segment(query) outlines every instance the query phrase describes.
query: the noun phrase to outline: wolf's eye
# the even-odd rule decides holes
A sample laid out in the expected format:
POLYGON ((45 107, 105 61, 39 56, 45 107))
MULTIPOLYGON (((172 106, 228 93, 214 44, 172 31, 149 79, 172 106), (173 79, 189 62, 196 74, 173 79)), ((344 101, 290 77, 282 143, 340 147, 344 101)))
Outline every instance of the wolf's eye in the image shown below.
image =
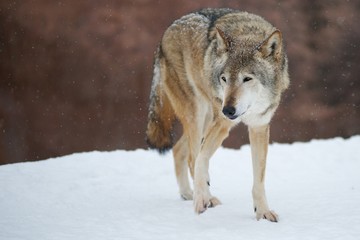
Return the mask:
POLYGON ((244 83, 252 80, 252 78, 250 77, 245 77, 243 80, 244 83))
POLYGON ((227 80, 225 76, 221 76, 221 80, 226 83, 227 80))

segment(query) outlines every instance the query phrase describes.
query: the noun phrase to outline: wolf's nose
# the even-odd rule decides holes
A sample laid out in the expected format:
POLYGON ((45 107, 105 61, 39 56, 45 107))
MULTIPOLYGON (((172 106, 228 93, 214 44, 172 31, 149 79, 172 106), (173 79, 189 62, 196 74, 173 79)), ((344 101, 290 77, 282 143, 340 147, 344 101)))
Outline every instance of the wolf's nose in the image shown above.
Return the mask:
POLYGON ((236 117, 235 115, 236 111, 235 107, 231 106, 225 106, 222 111, 224 115, 230 119, 235 119, 236 117))

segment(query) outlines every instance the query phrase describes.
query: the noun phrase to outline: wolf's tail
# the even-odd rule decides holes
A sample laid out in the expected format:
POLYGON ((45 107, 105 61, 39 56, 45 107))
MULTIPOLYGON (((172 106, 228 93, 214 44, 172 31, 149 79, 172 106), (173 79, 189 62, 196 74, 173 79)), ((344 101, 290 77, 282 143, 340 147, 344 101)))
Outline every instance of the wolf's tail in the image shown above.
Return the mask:
POLYGON ((160 153, 164 153, 172 148, 173 144, 173 138, 172 131, 173 123, 175 119, 175 115, 173 109, 165 92, 162 86, 162 80, 166 77, 165 69, 161 70, 160 65, 161 57, 162 57, 160 46, 157 50, 155 57, 154 70, 150 96, 150 101, 148 117, 148 121, 146 135, 146 140, 149 147, 153 149, 157 149, 160 153))

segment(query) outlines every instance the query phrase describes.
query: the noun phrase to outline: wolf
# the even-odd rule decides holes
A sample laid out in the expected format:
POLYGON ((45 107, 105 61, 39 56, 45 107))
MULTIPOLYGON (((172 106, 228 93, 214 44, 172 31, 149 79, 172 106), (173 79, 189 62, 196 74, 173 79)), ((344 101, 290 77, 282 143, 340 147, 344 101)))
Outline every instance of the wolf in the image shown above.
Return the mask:
POLYGON ((199 214, 211 207, 221 204, 220 200, 210 193, 209 160, 233 127, 241 122, 247 125, 251 148, 253 168, 253 202, 257 220, 264 219, 274 222, 278 222, 278 215, 268 207, 264 186, 266 162, 269 139, 269 127, 271 119, 280 102, 281 96, 289 84, 288 63, 281 32, 261 17, 253 14, 232 9, 205 9, 186 15, 175 21, 165 31, 155 54, 153 77, 151 88, 146 139, 150 148, 156 149, 162 154, 173 147, 173 153, 176 177, 181 197, 185 200, 193 200, 195 212, 199 214), (182 124, 183 134, 173 146, 173 125, 176 120, 182 124), (189 180, 189 171, 193 181, 193 192, 189 180))

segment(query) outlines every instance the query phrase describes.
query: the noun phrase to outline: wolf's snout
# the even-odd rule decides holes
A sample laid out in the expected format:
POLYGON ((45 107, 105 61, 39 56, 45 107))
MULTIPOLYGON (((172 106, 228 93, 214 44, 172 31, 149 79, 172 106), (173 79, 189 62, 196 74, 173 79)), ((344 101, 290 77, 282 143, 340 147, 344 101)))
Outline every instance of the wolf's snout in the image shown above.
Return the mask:
POLYGON ((231 106, 225 106, 222 111, 225 116, 232 120, 236 118, 237 116, 235 115, 236 111, 235 107, 231 106))

